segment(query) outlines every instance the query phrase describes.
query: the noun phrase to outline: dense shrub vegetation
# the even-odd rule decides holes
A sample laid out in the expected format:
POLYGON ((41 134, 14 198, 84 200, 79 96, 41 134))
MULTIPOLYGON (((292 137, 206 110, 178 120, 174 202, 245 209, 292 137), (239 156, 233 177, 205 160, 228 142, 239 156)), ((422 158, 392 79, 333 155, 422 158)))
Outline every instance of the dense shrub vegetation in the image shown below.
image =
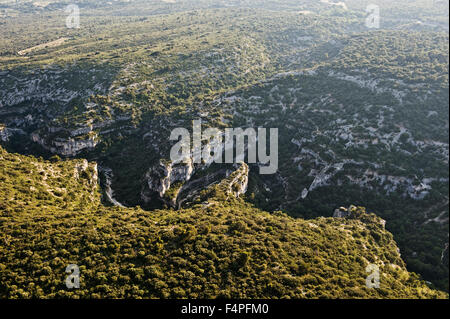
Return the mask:
POLYGON ((213 197, 198 205, 179 211, 165 210, 145 211, 139 208, 130 209, 101 206, 98 193, 92 183, 94 166, 90 165, 78 175, 80 161, 58 161, 54 163, 9 153, 0 147, 0 253, 0 298, 188 298, 443 298, 448 295, 430 289, 416 274, 407 272, 391 234, 385 230, 379 218, 359 207, 349 218, 320 218, 312 220, 294 219, 281 212, 270 214, 255 208, 239 199, 224 202, 213 197), (65 287, 66 267, 70 264, 77 264, 80 269, 80 289, 69 289, 65 287), (380 289, 366 288, 366 266, 371 263, 380 266, 380 289), (70 206, 60 197, 66 194, 71 198, 70 206))
MULTIPOLYGON (((45 157, 39 161, 2 152, 2 190, 7 190, 0 204, 2 227, 13 227, 4 234, 8 244, 13 232, 18 245, 38 256, 33 247, 39 240, 30 229, 42 227, 41 237, 55 249, 52 240, 61 239, 58 245, 65 246, 64 233, 83 229, 77 216, 104 238, 113 238, 132 257, 132 248, 125 245, 126 236, 104 235, 96 221, 110 226, 113 214, 130 216, 130 227, 154 227, 141 231, 160 232, 157 226, 138 223, 133 212, 144 218, 180 218, 187 215, 197 220, 203 215, 202 202, 212 197, 218 199, 212 218, 222 212, 240 217, 279 211, 323 225, 316 218, 330 216, 337 206, 362 205, 387 221, 386 229, 393 234, 409 271, 416 272, 439 289, 448 291, 449 185, 448 2, 425 0, 345 0, 345 7, 318 0, 178 0, 174 3, 157 0, 76 0, 81 12, 80 28, 67 28, 65 7, 72 0, 0 0, 0 142, 9 152, 45 157), (274 175, 260 176, 255 167, 250 167, 249 188, 243 199, 252 206, 239 202, 230 204, 219 184, 203 190, 195 201, 201 207, 181 212, 169 211, 159 199, 146 202, 142 195, 145 176, 154 165, 168 158, 170 131, 177 127, 192 128, 192 121, 201 118, 205 127, 279 127, 279 171, 274 175), (144 208, 104 208, 99 202, 105 184, 102 168, 113 171, 110 183, 116 199, 125 206, 144 208), (381 9, 381 29, 368 29, 365 24, 367 4, 379 4, 381 9), (80 159, 98 163, 99 190, 94 166, 80 159), (79 158, 74 162, 61 161, 55 154, 63 158, 79 158)), ((22 257, 13 262, 23 263, 19 287, 36 277, 22 257)), ((161 245, 166 253, 194 243, 187 241, 179 247, 163 235, 161 245)), ((176 182, 163 196, 166 202, 175 198, 184 183, 176 182)), ((173 271, 164 256, 155 254, 164 274, 173 271)), ((237 259, 251 264, 257 257, 246 257, 236 246, 237 259)), ((197 169, 195 178, 224 168, 213 166, 205 170, 197 169)), ((233 233, 246 230, 244 220, 231 227, 233 233)), ((115 256, 120 267, 127 267, 120 250, 115 256)), ((223 269, 214 264, 222 279, 219 291, 225 289, 223 269)), ((72 251, 63 261, 81 262, 72 251)), ((42 275, 63 280, 58 267, 54 273, 42 275)), ((2 255, 9 260, 3 264, 13 271, 11 255, 2 255)), ((157 296, 166 287, 160 287, 145 296, 157 296)), ((305 225, 301 220, 284 219, 293 225, 305 225)), ((313 284, 303 291, 312 295, 313 284)), ((132 259, 134 267, 141 266, 140 261, 132 259)), ((361 275, 352 274, 354 280, 361 280, 361 275)), ((194 222, 197 236, 203 236, 194 222)), ((1 251, 10 251, 2 242, 1 251)), ((273 225, 261 229, 275 230, 273 225)), ((42 288, 46 295, 54 293, 42 288)), ((95 291, 97 284, 88 284, 95 291)))

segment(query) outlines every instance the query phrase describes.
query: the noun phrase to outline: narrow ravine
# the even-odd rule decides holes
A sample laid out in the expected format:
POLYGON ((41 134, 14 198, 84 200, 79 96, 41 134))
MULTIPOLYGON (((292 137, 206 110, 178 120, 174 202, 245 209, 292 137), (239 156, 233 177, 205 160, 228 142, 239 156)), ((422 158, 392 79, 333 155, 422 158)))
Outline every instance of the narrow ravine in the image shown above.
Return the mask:
POLYGON ((111 187, 113 177, 113 173, 112 169, 104 167, 99 168, 103 174, 105 178, 105 187, 104 189, 107 201, 115 206, 124 207, 126 207, 114 198, 114 192, 112 188, 111 187))

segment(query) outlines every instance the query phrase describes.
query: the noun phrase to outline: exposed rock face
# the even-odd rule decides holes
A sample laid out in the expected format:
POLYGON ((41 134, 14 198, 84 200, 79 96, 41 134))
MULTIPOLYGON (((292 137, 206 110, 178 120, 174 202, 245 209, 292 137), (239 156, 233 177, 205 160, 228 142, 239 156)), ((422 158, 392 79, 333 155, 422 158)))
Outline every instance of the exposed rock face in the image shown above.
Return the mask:
POLYGON ((367 213, 365 207, 358 207, 350 204, 349 208, 341 207, 334 211, 333 217, 338 218, 358 219, 366 223, 371 223, 379 225, 384 229, 387 222, 374 214, 367 213))
POLYGON ((109 168, 104 167, 100 169, 103 174, 105 179, 104 182, 104 186, 105 196, 107 201, 115 206, 124 207, 126 207, 114 198, 114 192, 111 186, 113 177, 114 177, 113 171, 109 168))
POLYGON ((228 194, 233 196, 237 198, 246 193, 248 188, 248 184, 249 168, 247 164, 243 163, 241 163, 239 168, 232 174, 231 175, 231 180, 226 180, 221 183, 228 183, 228 194))
POLYGON ((9 139, 9 134, 6 128, 1 126, 0 127, 0 140, 4 142, 8 141, 9 139))
POLYGON ((94 163, 90 163, 85 159, 79 161, 81 162, 75 165, 74 172, 74 177, 78 179, 79 178, 84 176, 89 178, 89 184, 92 185, 96 185, 98 182, 98 167, 97 163, 93 162, 94 163), (90 173, 86 175, 83 174, 86 173, 90 173))
POLYGON ((64 139, 60 138, 56 138, 49 142, 42 138, 37 133, 33 133, 31 136, 32 141, 38 143, 44 148, 50 151, 50 152, 66 156, 75 156, 80 152, 85 149, 92 149, 96 147, 97 143, 97 137, 94 133, 90 135, 85 139, 76 140, 72 138, 64 139))
POLYGON ((200 192, 217 184, 223 192, 228 197, 232 196, 237 198, 246 193, 248 186, 248 177, 249 169, 247 164, 243 163, 239 164, 235 164, 235 170, 229 169, 224 169, 196 178, 192 178, 196 169, 201 170, 199 167, 195 168, 193 163, 190 159, 187 163, 173 164, 169 162, 160 161, 159 164, 149 169, 145 176, 143 188, 141 192, 141 197, 144 202, 148 203, 152 200, 157 199, 161 200, 171 207, 180 208, 199 199, 200 192))
POLYGON ((302 190, 301 198, 304 199, 308 196, 309 192, 308 189, 304 188, 303 192, 302 190))
POLYGON ((333 216, 333 217, 338 218, 344 218, 349 216, 350 214, 349 209, 348 209, 344 207, 340 207, 340 208, 335 210, 333 216))
POLYGON ((0 141, 6 142, 9 141, 10 134, 7 128, 3 127, 0 127, 0 141))
POLYGON ((88 69, 82 68, 72 65, 65 68, 53 67, 48 67, 44 69, 38 69, 34 70, 30 73, 16 73, 11 72, 3 73, 0 79, 0 108, 17 105, 25 101, 38 101, 44 104, 52 102, 66 103, 77 97, 86 97, 96 93, 105 93, 109 83, 107 70, 103 69, 88 69), (78 77, 86 80, 82 81, 65 81, 66 78, 78 77))
POLYGON ((13 135, 16 134, 25 134, 25 132, 23 130, 19 129, 13 129, 5 127, 0 126, 0 141, 4 142, 8 142, 13 135))
POLYGON ((187 163, 179 163, 174 165, 173 163, 160 161, 159 164, 149 169, 144 178, 145 183, 142 191, 141 192, 141 197, 147 204, 151 199, 152 193, 156 193, 160 198, 163 198, 165 194, 173 184, 179 182, 184 183, 190 180, 194 172, 194 165, 191 159, 188 159, 187 163))
POLYGON ((183 185, 177 194, 174 202, 178 208, 181 208, 182 206, 187 205, 197 198, 200 192, 210 186, 218 183, 229 176, 231 172, 225 169, 223 169, 207 175, 196 179, 191 180, 183 185))
POLYGON ((89 163, 87 160, 83 159, 84 160, 80 160, 75 164, 73 174, 75 179, 85 180, 90 189, 90 197, 93 202, 97 196, 96 193, 99 187, 98 182, 98 166, 96 162, 89 163))
POLYGON ((202 199, 202 190, 207 194, 218 194, 214 192, 210 193, 210 191, 217 187, 220 193, 224 194, 227 199, 231 197, 237 198, 246 193, 248 187, 249 169, 247 164, 242 163, 234 165, 235 170, 225 169, 207 175, 201 178, 193 180, 183 186, 178 195, 176 201, 178 208, 197 202, 204 201, 205 198, 202 199))

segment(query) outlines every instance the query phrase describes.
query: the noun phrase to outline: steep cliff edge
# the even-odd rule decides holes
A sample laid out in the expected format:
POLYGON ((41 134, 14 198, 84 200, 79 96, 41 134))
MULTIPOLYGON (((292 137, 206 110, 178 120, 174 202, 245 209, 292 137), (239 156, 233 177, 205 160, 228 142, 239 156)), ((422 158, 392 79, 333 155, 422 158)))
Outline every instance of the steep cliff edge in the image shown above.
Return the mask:
POLYGON ((243 163, 231 165, 228 169, 213 170, 205 173, 201 171, 207 170, 208 166, 204 165, 200 165, 194 166, 192 160, 182 163, 174 164, 169 161, 163 161, 148 170, 143 180, 143 185, 141 193, 141 198, 146 204, 154 200, 161 200, 170 207, 177 208, 185 207, 203 198, 217 187, 227 196, 239 197, 247 191, 249 168, 247 164, 243 163), (194 174, 199 171, 199 175, 194 174))
POLYGON ((170 189, 176 188, 176 193, 179 189, 179 186, 189 181, 193 174, 195 169, 192 160, 190 160, 186 163, 181 163, 175 164, 169 161, 165 161, 161 160, 158 164, 150 168, 145 175, 141 195, 142 200, 147 203, 156 199, 166 200, 167 203, 173 206, 176 204, 176 194, 169 199, 165 195, 170 189))

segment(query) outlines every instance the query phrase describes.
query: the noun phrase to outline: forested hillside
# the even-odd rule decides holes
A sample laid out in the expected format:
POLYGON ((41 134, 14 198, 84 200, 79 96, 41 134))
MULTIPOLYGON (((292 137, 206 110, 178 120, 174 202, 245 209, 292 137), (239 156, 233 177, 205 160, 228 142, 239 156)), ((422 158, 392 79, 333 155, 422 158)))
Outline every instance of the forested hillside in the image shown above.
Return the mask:
POLYGON ((407 271, 391 234, 385 230, 382 219, 358 207, 346 218, 294 219, 281 212, 270 214, 257 209, 238 198, 233 200, 220 186, 203 202, 181 211, 167 210, 145 211, 138 207, 134 208, 106 207, 100 204, 100 195, 96 186, 96 164, 82 161, 47 161, 8 153, 0 147, 0 197, 2 211, 0 217, 0 298, 218 298, 447 298, 446 294, 431 289, 415 274, 407 271), (70 291, 65 287, 66 268, 70 263, 80 266, 80 289, 70 291), (366 268, 371 263, 380 267, 380 289, 366 288, 366 268))
POLYGON ((80 296, 145 296, 150 297, 218 296, 271 297, 320 297, 370 297, 431 296, 421 284, 408 282, 406 271, 417 273, 433 288, 448 292, 449 192, 449 44, 448 1, 428 0, 240 0, 136 0, 130 1, 0 0, 0 144, 2 148, 2 200, 0 204, 4 240, 1 244, 5 280, 2 295, 19 297, 64 294, 55 281, 65 263, 75 258, 76 241, 97 247, 79 253, 90 283, 79 292, 80 296), (257 166, 187 164, 175 165, 169 160, 171 130, 182 127, 191 131, 193 120, 202 120, 203 128, 279 128, 279 168, 274 175, 259 175, 257 166), (366 261, 376 258, 400 266, 401 277, 385 270, 389 286, 379 291, 366 290, 355 283, 362 281, 366 261), (337 220, 329 218, 337 207, 362 206, 386 221, 386 231, 357 220, 337 220), (32 267, 25 264, 25 251, 40 264, 61 260, 48 267, 40 287, 32 267), (74 1, 80 12, 80 28, 68 28, 66 7, 74 1), (367 27, 367 5, 380 6, 380 28, 367 27), (204 249, 217 255, 222 248, 227 252, 216 258, 228 260, 222 266, 202 260, 204 249), (169 282, 162 280, 158 287, 143 286, 147 277, 174 274, 169 282), (269 238, 262 253, 239 249, 264 238, 269 238), (175 274, 181 268, 197 287, 190 291, 175 274), (231 202, 223 183, 232 176, 236 181, 231 202), (151 250, 155 269, 145 270, 145 261, 151 250), (305 256, 296 240, 297 236, 309 244, 305 256), (226 229, 236 221, 243 230, 235 234, 226 229), (234 258, 245 260, 246 267, 234 269, 234 258), (308 270, 290 269, 302 259, 308 270), (270 257, 274 260, 263 269, 257 263, 270 257), (302 281, 307 273, 314 277, 308 285, 302 281), (199 260, 198 269, 190 269, 191 260, 199 260), (211 207, 203 203, 212 197, 216 199, 211 207), (360 248, 370 245, 381 254, 360 248), (127 245, 126 240, 132 234, 137 240, 127 245), (371 236, 371 226, 383 236, 371 236), (399 246, 401 257, 397 254, 393 239, 399 246), (74 231, 73 239, 61 236, 74 231), (119 231, 113 233, 114 223, 118 223, 119 231), (182 236, 195 238, 184 243, 182 236), (233 285, 226 289, 227 277, 233 285), (81 231, 84 224, 90 232, 81 231))

